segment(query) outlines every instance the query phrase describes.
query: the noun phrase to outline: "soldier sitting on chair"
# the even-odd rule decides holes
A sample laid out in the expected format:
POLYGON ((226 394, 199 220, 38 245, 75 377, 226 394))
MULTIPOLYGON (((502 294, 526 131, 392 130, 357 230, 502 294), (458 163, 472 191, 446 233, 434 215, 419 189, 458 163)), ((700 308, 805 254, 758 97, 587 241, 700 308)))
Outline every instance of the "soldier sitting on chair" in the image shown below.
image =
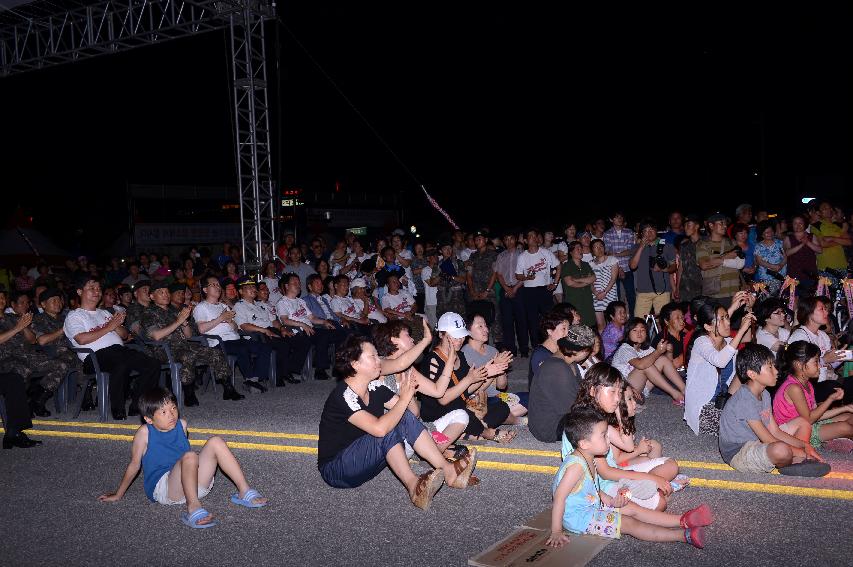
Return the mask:
MULTIPOLYGON (((239 399, 243 397, 235 391, 228 378, 230 371, 224 352, 218 348, 212 348, 187 340, 194 335, 189 320, 192 310, 192 306, 185 306, 179 310, 170 304, 170 290, 164 279, 151 285, 150 290, 151 304, 142 312, 141 329, 151 340, 168 342, 174 361, 181 364, 180 376, 184 391, 184 406, 199 406, 195 391, 195 366, 208 366, 213 373, 216 380, 224 383, 224 399, 239 399)), ((155 347, 153 351, 156 358, 165 363, 169 361, 163 347, 155 347)), ((184 284, 171 284, 182 288, 184 284)))
POLYGON ((24 292, 16 292, 12 297, 12 314, 6 314, 7 296, 6 291, 0 291, 0 372, 17 374, 27 379, 33 376, 41 378, 30 383, 27 392, 32 413, 40 417, 47 417, 51 415, 45 406, 64 379, 71 365, 67 359, 57 359, 35 347, 36 336, 31 327, 33 315, 29 310, 29 298, 24 292))

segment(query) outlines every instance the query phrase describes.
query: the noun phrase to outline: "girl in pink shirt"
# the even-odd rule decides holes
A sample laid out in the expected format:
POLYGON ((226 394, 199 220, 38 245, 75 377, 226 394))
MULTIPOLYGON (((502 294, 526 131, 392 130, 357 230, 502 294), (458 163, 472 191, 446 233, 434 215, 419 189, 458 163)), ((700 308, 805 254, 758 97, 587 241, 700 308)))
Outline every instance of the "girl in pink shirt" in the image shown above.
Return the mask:
POLYGON ((776 392, 773 402, 774 417, 782 430, 804 441, 808 441, 815 448, 820 447, 824 441, 844 439, 834 443, 836 449, 847 452, 853 449, 853 443, 849 438, 853 437, 853 405, 846 405, 834 408, 829 408, 833 403, 843 398, 844 392, 839 387, 824 401, 818 405, 815 399, 814 388, 810 380, 818 378, 820 373, 820 348, 806 341, 795 341, 780 352, 780 376, 788 375, 776 392))

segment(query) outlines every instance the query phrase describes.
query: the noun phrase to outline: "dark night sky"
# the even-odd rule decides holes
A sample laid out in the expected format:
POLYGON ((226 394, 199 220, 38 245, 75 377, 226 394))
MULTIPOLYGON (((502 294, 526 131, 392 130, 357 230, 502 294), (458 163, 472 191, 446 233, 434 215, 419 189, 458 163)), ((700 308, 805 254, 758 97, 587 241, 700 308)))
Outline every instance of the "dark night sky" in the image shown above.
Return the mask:
MULTIPOLYGON (((462 224, 489 220, 491 225, 582 220, 610 210, 614 203, 631 212, 661 212, 660 201, 669 198, 687 210, 731 209, 746 198, 760 206, 762 185, 752 172, 760 167, 760 116, 765 118, 766 182, 770 199, 787 204, 819 186, 829 196, 844 194, 851 169, 851 44, 841 13, 666 12, 562 9, 517 4, 512 9, 485 2, 383 5, 311 2, 284 4, 282 29, 282 185, 330 191, 338 179, 348 191, 407 191, 419 206, 416 181, 377 139, 294 41, 297 37, 413 173, 462 224)), ((234 185, 235 177, 224 33, 216 33, 0 80, 2 182, 8 213, 18 204, 35 217, 35 226, 58 236, 82 227, 90 234, 97 218, 117 233, 126 223, 124 183, 234 185)))

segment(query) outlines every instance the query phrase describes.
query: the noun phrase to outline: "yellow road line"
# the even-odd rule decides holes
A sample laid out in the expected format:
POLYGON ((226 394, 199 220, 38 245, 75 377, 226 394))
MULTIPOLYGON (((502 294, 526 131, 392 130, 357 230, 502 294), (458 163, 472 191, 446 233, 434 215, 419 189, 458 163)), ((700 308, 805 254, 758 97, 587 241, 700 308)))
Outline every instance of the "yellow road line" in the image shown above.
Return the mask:
POLYGON ((753 483, 740 482, 723 480, 691 478, 691 486, 754 492, 761 492, 775 494, 813 497, 831 499, 853 500, 853 491, 848 490, 828 489, 797 486, 753 483))
MULTIPOLYGON (((774 494, 801 496, 830 499, 853 500, 853 490, 843 490, 759 483, 753 483, 713 479, 691 478, 691 486, 718 489, 755 492, 774 494)), ((500 462, 479 460, 478 468, 487 469, 554 475, 559 468, 555 466, 500 462)), ((129 435, 84 432, 74 431, 31 430, 27 432, 37 436, 64 437, 132 442, 133 437, 129 435)), ((241 449, 291 453, 316 454, 317 448, 304 446, 282 445, 230 441, 226 443, 232 448, 241 449)), ((847 473, 831 473, 825 477, 852 479, 853 474, 847 473)), ((197 446, 205 445, 206 439, 192 439, 189 444, 197 446)), ((5 431, 0 427, 0 434, 5 431)))
MULTIPOLYGON (((318 440, 318 435, 274 432, 246 430, 213 429, 203 428, 198 428, 190 426, 189 429, 191 433, 199 433, 215 435, 231 435, 287 439, 318 440)), ((136 430, 140 425, 106 423, 96 422, 66 422, 46 420, 33 420, 33 424, 38 425, 58 426, 101 429, 119 429, 136 430)))
MULTIPOLYGON (((27 433, 37 437, 41 436, 52 437, 66 437, 88 439, 121 441, 132 442, 134 436, 128 435, 71 431, 37 430, 28 430, 27 433)), ((316 454, 318 450, 314 447, 252 443, 248 443, 235 441, 228 441, 227 445, 232 448, 296 453, 316 454)), ((190 445, 203 446, 207 441, 207 439, 189 439, 190 445)), ((5 431, 0 427, 0 434, 5 431)))

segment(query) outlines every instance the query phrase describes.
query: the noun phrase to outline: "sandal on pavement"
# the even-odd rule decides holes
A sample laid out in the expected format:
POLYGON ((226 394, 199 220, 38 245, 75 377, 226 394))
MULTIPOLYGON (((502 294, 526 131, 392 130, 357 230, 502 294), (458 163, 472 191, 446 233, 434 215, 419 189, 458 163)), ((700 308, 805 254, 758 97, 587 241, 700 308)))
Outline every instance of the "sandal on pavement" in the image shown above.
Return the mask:
POLYGON ((204 508, 200 508, 191 514, 183 512, 181 516, 181 519, 184 524, 195 529, 204 529, 213 527, 219 524, 219 520, 213 519, 209 523, 202 524, 197 523, 211 514, 204 508))
POLYGON ((670 481, 670 484, 673 489, 673 492, 678 492, 682 490, 690 484, 690 478, 682 474, 678 474, 674 479, 670 481))
POLYGON ((464 458, 469 452, 468 447, 464 445, 451 444, 444 450, 443 455, 447 460, 451 460, 455 461, 464 458), (448 457, 448 450, 452 454, 448 457))
POLYGON ((418 479, 412 499, 413 504, 417 507, 423 510, 428 510, 434 495, 439 489, 444 481, 444 473, 442 469, 436 469, 431 472, 422 474, 418 479))
POLYGON ((453 466, 457 476, 452 483, 447 484, 453 488, 465 488, 469 485, 469 481, 477 462, 477 447, 472 447, 469 451, 468 455, 454 462, 453 466))
POLYGON ((233 494, 230 499, 232 503, 249 508, 258 508, 266 506, 268 502, 258 503, 252 502, 256 499, 262 498, 259 492, 253 489, 248 489, 243 498, 240 498, 238 493, 233 494))
POLYGON ((509 443, 517 436, 517 431, 513 430, 502 430, 498 428, 495 431, 495 437, 491 441, 501 444, 509 443))

